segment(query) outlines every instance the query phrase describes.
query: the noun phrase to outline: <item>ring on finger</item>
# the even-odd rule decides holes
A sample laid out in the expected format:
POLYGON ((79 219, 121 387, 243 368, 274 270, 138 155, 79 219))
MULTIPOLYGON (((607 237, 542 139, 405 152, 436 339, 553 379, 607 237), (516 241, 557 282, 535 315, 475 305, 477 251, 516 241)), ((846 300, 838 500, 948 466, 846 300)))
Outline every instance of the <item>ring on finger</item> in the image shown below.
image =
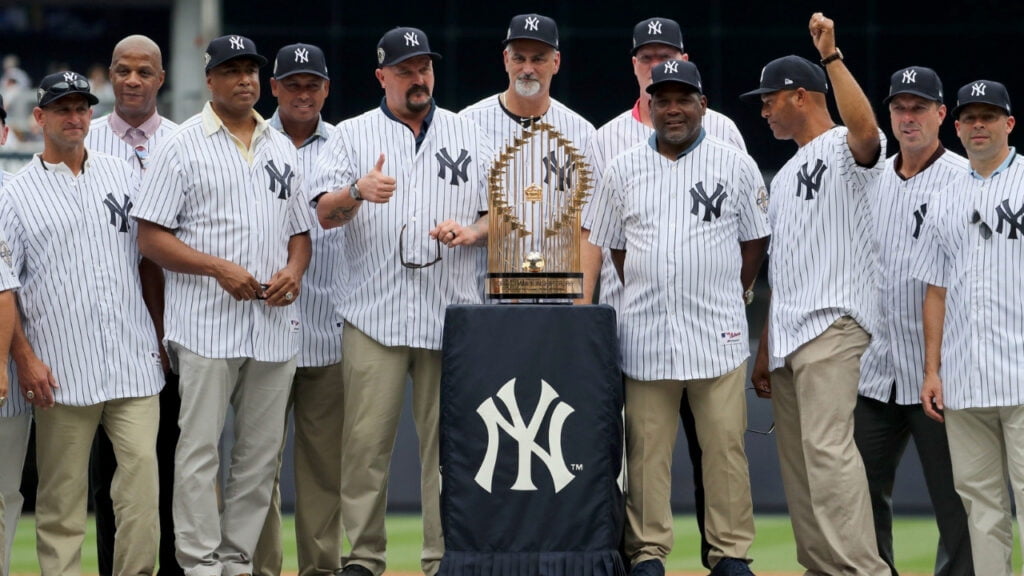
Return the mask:
POLYGON ((28 390, 25 395, 28 400, 32 400, 35 398, 35 394, 33 390, 28 390))

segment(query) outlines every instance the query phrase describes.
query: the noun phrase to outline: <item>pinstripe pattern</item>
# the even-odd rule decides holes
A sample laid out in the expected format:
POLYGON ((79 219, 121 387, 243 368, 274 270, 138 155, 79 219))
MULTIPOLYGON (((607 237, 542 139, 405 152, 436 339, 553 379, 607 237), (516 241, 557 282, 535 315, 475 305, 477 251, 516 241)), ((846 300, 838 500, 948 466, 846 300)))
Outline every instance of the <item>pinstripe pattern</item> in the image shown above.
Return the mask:
MULTIPOLYGON (((518 120, 502 107, 497 94, 488 97, 460 111, 458 115, 469 118, 478 124, 491 139, 492 147, 498 151, 504 151, 511 140, 521 134, 523 127, 518 120)), ((595 132, 594 126, 581 116, 551 97, 549 107, 540 120, 552 125, 568 139, 581 152, 586 150, 589 141, 595 132)))
MULTIPOLYGON (((631 110, 627 110, 598 129, 587 151, 587 159, 592 169, 595 181, 595 189, 600 186, 601 177, 605 169, 615 157, 639 142, 645 142, 654 131, 638 120, 639 100, 631 110)), ((726 116, 708 108, 702 121, 702 125, 706 133, 746 152, 745 143, 734 122, 726 116)), ((600 284, 600 301, 621 311, 622 285, 608 252, 605 248, 603 255, 600 284)), ((592 201, 583 207, 583 226, 587 229, 593 215, 589 212, 597 208, 596 203, 592 201)))
MULTIPOLYGON (((318 367, 338 363, 341 359, 341 334, 342 320, 337 311, 333 299, 340 293, 343 270, 342 256, 344 244, 345 227, 325 230, 314 222, 310 229, 312 244, 311 260, 302 280, 302 291, 298 300, 303 328, 301 334, 301 343, 297 360, 297 367, 318 367)), ((314 135, 298 149, 299 172, 307 182, 311 181, 318 157, 327 142, 335 134, 335 126, 321 120, 314 135)), ((277 112, 268 121, 273 128, 283 132, 277 112)), ((311 217, 315 219, 315 208, 310 206, 311 217)))
POLYGON ((131 219, 114 214, 105 202, 110 194, 121 204, 134 193, 134 177, 122 160, 92 151, 88 156, 82 172, 76 178, 64 165, 44 167, 38 155, 0 190, 0 229, 6 230, 11 250, 14 271, 22 284, 19 297, 26 335, 40 359, 49 366, 60 387, 55 390, 56 403, 72 406, 87 406, 114 399, 151 396, 161 391, 163 380, 155 331, 143 301, 138 266, 141 257, 136 242, 137 229, 131 219))
POLYGON ((951 181, 968 171, 967 159, 946 150, 928 168, 908 179, 903 179, 896 170, 897 155, 888 159, 884 171, 871 187, 874 231, 873 238, 880 268, 881 293, 880 320, 872 341, 862 358, 859 391, 861 395, 888 403, 895 380, 896 403, 903 405, 919 404, 923 372, 924 349, 922 313, 926 284, 912 276, 921 221, 931 205, 930 199, 951 181))
MULTIPOLYGON (((9 360, 7 368, 11 393, 8 394, 8 400, 0 409, 0 418, 16 416, 28 411, 30 406, 18 391, 17 379, 13 361, 9 360)), ((1 261, 0 266, 0 290, 17 289, 20 285, 6 261, 1 261)), ((9 250, 3 228, 0 228, 0 253, 5 253, 9 250)), ((12 178, 13 174, 0 170, 0 189, 12 178)))
POLYGON ((346 225, 343 289, 337 304, 344 319, 382 345, 440 350, 444 312, 447 305, 482 302, 483 247, 441 248, 443 260, 434 266, 420 269, 404 269, 399 258, 399 235, 403 225, 407 226, 404 239, 406 261, 426 262, 434 258, 436 244, 427 233, 435 224, 449 218, 469 226, 488 208, 486 181, 493 154, 489 140, 475 123, 438 107, 418 151, 410 128, 388 118, 379 107, 341 123, 319 158, 311 195, 346 187, 373 168, 380 153, 385 153, 384 173, 398 180, 395 195, 385 204, 364 203, 354 219, 346 225), (452 170, 443 170, 435 155, 444 148, 453 159, 466 149, 470 158, 466 168, 467 181, 452 185, 452 170))
MULTIPOLYGON (((838 318, 848 314, 870 334, 875 334, 879 313, 879 276, 875 251, 872 247, 871 197, 867 189, 883 170, 885 161, 881 158, 870 168, 857 166, 847 143, 847 128, 839 126, 827 131, 800 148, 772 180, 768 214, 773 234, 769 265, 769 278, 773 290, 771 306, 769 344, 771 369, 782 367, 786 356, 827 329, 838 318), (819 162, 824 168, 817 191, 799 184, 800 172, 812 173, 819 162)), ((887 144, 884 136, 879 130, 882 151, 887 144)))
POLYGON ((1011 148, 1010 164, 984 181, 969 172, 958 177, 940 194, 932 200, 919 241, 920 256, 913 275, 930 284, 947 287, 946 306, 940 369, 945 407, 953 410, 1024 405, 1024 382, 1021 378, 1020 359, 1024 345, 1024 301, 1021 290, 1024 280, 1024 234, 998 216, 1005 200, 1013 212, 1019 212, 1024 204, 1024 160, 1011 148), (980 224, 970 224, 975 210, 992 232, 989 238, 983 238, 980 224))
MULTIPOLYGON (((142 170, 142 165, 136 156, 134 148, 114 132, 109 125, 110 114, 92 121, 86 139, 86 145, 88 149, 102 152, 126 160, 132 167, 137 176, 141 176, 142 170)), ((177 124, 161 116, 158 131, 145 143, 151 158, 160 145, 178 126, 177 124)))
MULTIPOLYGON (((146 170, 133 216, 174 230, 178 238, 195 250, 234 262, 249 271, 259 281, 266 282, 287 264, 289 237, 309 230, 312 223, 300 172, 293 177, 290 196, 279 199, 280 187, 273 192, 267 168, 271 161, 282 172, 286 166, 298 171, 297 153, 290 140, 273 130, 264 130, 252 140, 253 163, 248 163, 225 128, 221 127, 208 135, 203 116, 213 113, 208 101, 202 113, 187 120, 162 144, 146 170)), ((285 362, 298 354, 300 324, 297 306, 269 307, 262 300, 236 301, 210 276, 166 272, 165 338, 207 358, 251 358, 265 362, 285 362)))
POLYGON ((619 322, 624 374, 638 380, 688 380, 718 377, 736 368, 749 356, 748 333, 740 272, 742 261, 738 243, 770 235, 765 214, 756 201, 765 184, 755 163, 747 154, 713 137, 707 137, 681 159, 670 161, 644 142, 616 157, 606 171, 595 201, 597 208, 590 241, 607 248, 626 250, 624 295, 619 322), (709 195, 720 185, 725 196, 719 217, 713 217, 690 194, 700 182, 709 195))

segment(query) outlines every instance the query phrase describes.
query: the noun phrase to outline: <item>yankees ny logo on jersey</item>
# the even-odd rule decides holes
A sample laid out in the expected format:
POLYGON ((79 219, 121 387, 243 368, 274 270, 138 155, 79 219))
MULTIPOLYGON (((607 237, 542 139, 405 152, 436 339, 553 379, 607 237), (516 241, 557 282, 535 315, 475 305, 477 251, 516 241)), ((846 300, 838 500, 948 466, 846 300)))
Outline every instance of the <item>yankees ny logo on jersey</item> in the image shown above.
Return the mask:
POLYGON ((535 17, 528 17, 525 19, 524 28, 525 30, 538 31, 539 23, 539 18, 535 17))
POLYGON ((285 163, 283 172, 278 170, 273 160, 270 160, 264 168, 271 179, 269 189, 273 193, 278 193, 277 199, 284 200, 291 196, 292 188, 292 180, 295 175, 290 165, 285 163))
POLYGON ((797 198, 804 194, 804 200, 810 200, 814 199, 814 195, 819 192, 821 185, 823 176, 828 167, 824 163, 819 157, 816 161, 814 169, 808 174, 808 163, 804 163, 797 175, 798 182, 797 189, 797 198), (801 188, 806 191, 803 194, 801 188))
POLYGON ((504 405, 510 417, 506 419, 492 397, 487 399, 476 409, 487 429, 488 443, 484 459, 475 477, 477 484, 490 493, 497 459, 500 440, 499 427, 518 443, 518 472, 511 489, 519 491, 537 491, 532 475, 532 464, 534 455, 547 467, 557 494, 576 477, 570 472, 562 454, 562 430, 568 416, 574 412, 573 408, 559 399, 557 392, 545 381, 541 379, 541 391, 536 410, 527 424, 519 408, 515 392, 515 378, 502 385, 496 396, 504 405), (551 413, 548 429, 548 452, 535 442, 550 409, 551 413), (552 407, 552 402, 559 402, 552 407))
POLYGON ((914 229, 912 235, 913 239, 918 239, 927 213, 927 204, 921 204, 918 209, 914 211, 913 215, 914 219, 914 229))
POLYGON ((716 184, 715 192, 709 197, 706 193, 703 182, 699 182, 689 191, 693 201, 691 211, 691 215, 698 216, 700 213, 700 207, 704 206, 704 214, 701 220, 705 222, 709 222, 720 217, 721 213, 722 203, 728 195, 721 184, 716 184))
POLYGON ((110 211, 110 225, 117 227, 119 233, 127 233, 129 228, 129 214, 133 204, 127 195, 123 195, 124 197, 123 202, 119 202, 112 193, 108 193, 103 202, 110 211))
POLYGON ((309 59, 309 54, 308 49, 304 48, 296 48, 294 52, 295 58, 295 63, 308 63, 309 59))
POLYGON ((555 151, 550 151, 548 155, 542 159, 542 163, 545 171, 544 184, 550 184, 552 174, 556 179, 556 183, 555 188, 559 191, 564 191, 572 186, 572 177, 576 167, 574 163, 570 162, 566 165, 559 166, 555 151))
POLYGON ((457 159, 453 160, 445 147, 438 152, 434 154, 439 163, 439 168, 438 177, 442 179, 446 178, 447 171, 451 170, 451 177, 450 184, 458 186, 460 184, 459 180, 464 183, 468 181, 468 165, 471 160, 471 157, 466 149, 461 149, 457 159))
POLYGON ((241 50, 245 49, 243 37, 236 36, 231 36, 229 39, 231 49, 237 50, 241 50))
POLYGON ((1014 211, 1010 206, 1008 199, 1004 199, 996 209, 998 219, 995 233, 1002 234, 1004 223, 1009 226, 1007 238, 1011 240, 1018 240, 1018 232, 1024 234, 1024 205, 1019 211, 1014 211))

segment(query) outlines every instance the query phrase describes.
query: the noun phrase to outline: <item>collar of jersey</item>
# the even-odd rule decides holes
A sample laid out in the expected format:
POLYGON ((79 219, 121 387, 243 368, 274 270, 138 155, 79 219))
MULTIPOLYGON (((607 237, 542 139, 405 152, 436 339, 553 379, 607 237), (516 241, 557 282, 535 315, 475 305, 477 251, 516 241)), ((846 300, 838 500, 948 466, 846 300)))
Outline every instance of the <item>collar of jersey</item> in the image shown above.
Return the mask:
MULTIPOLYGON (((230 134, 220 117, 213 111, 211 102, 207 101, 202 109, 201 116, 204 132, 206 136, 211 136, 221 129, 230 134)), ((252 136, 252 142, 255 142, 259 137, 268 127, 267 121, 253 108, 252 114, 256 122, 256 127, 252 136)))
MULTIPOLYGON (((111 112, 108 124, 115 135, 124 140, 128 129, 134 128, 128 122, 118 115, 116 111, 111 112)), ((154 113, 141 124, 137 128, 142 131, 147 140, 153 137, 160 125, 161 117, 155 110, 154 113)))
MULTIPOLYGON (((703 127, 701 127, 700 134, 690 146, 679 154, 677 155, 676 160, 681 159, 699 146, 705 137, 706 133, 703 127)), ((652 132, 648 140, 649 146, 656 152, 658 152, 657 143, 657 137, 656 132, 652 132)))
MULTIPOLYGON (((326 134, 325 123, 321 117, 318 121, 317 126, 313 134, 303 142, 300 148, 305 147, 317 139, 320 138, 326 139, 326 134)), ((267 121, 269 126, 281 133, 287 135, 284 130, 279 114, 278 110, 275 111, 271 118, 267 121)))
MULTIPOLYGON (((73 177, 76 176, 64 162, 56 163, 51 163, 47 162, 42 159, 42 153, 35 154, 39 161, 42 167, 46 171, 51 171, 55 173, 63 173, 73 177)), ((83 163, 81 173, 82 175, 90 165, 90 159, 87 148, 84 153, 83 163)))
MULTIPOLYGON (((1006 159, 1002 162, 1000 166, 995 169, 989 178, 992 178, 1004 171, 1012 164, 1016 156, 1015 147, 1009 147, 1009 153, 1006 159)), ((986 180, 972 168, 970 171, 970 175, 977 180, 986 180)))
MULTIPOLYGON (((416 140, 417 148, 425 137, 431 124, 436 109, 436 105, 432 99, 430 109, 427 115, 423 118, 420 134, 416 140)), ((385 116, 392 120, 401 124, 412 130, 409 126, 391 112, 386 104, 386 98, 382 98, 380 107, 385 116)))

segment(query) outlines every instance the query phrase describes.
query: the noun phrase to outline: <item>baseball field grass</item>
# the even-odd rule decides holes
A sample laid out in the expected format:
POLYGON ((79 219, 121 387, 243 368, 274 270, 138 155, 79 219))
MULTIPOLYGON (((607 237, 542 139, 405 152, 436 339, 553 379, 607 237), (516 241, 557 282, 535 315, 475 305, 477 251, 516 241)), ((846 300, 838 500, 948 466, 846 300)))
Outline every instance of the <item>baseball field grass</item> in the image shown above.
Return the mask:
MULTIPOLYGON (((793 539, 789 518, 781 515, 759 515, 756 520, 757 536, 750 555, 755 559, 752 568, 758 575, 769 576, 797 575, 803 573, 796 561, 793 539)), ((932 573, 937 534, 934 522, 930 517, 903 517, 896 518, 894 533, 897 567, 903 576, 923 576, 932 573)), ((402 573, 413 574, 419 572, 419 551, 422 535, 419 516, 394 514, 387 517, 389 548, 388 573, 402 573)), ((667 562, 667 571, 678 576, 708 574, 700 563, 696 524, 692 515, 680 515, 675 518, 676 545, 667 562)), ((39 574, 35 551, 34 517, 25 515, 19 524, 12 556, 11 574, 22 576, 39 574)), ((297 570, 293 518, 286 515, 282 532, 286 537, 284 544, 284 572, 293 575, 297 570)), ((97 575, 94 526, 91 518, 82 553, 82 574, 97 575)), ((1015 570, 1020 570, 1021 560, 1018 537, 1016 541, 1014 564, 1015 570)))

